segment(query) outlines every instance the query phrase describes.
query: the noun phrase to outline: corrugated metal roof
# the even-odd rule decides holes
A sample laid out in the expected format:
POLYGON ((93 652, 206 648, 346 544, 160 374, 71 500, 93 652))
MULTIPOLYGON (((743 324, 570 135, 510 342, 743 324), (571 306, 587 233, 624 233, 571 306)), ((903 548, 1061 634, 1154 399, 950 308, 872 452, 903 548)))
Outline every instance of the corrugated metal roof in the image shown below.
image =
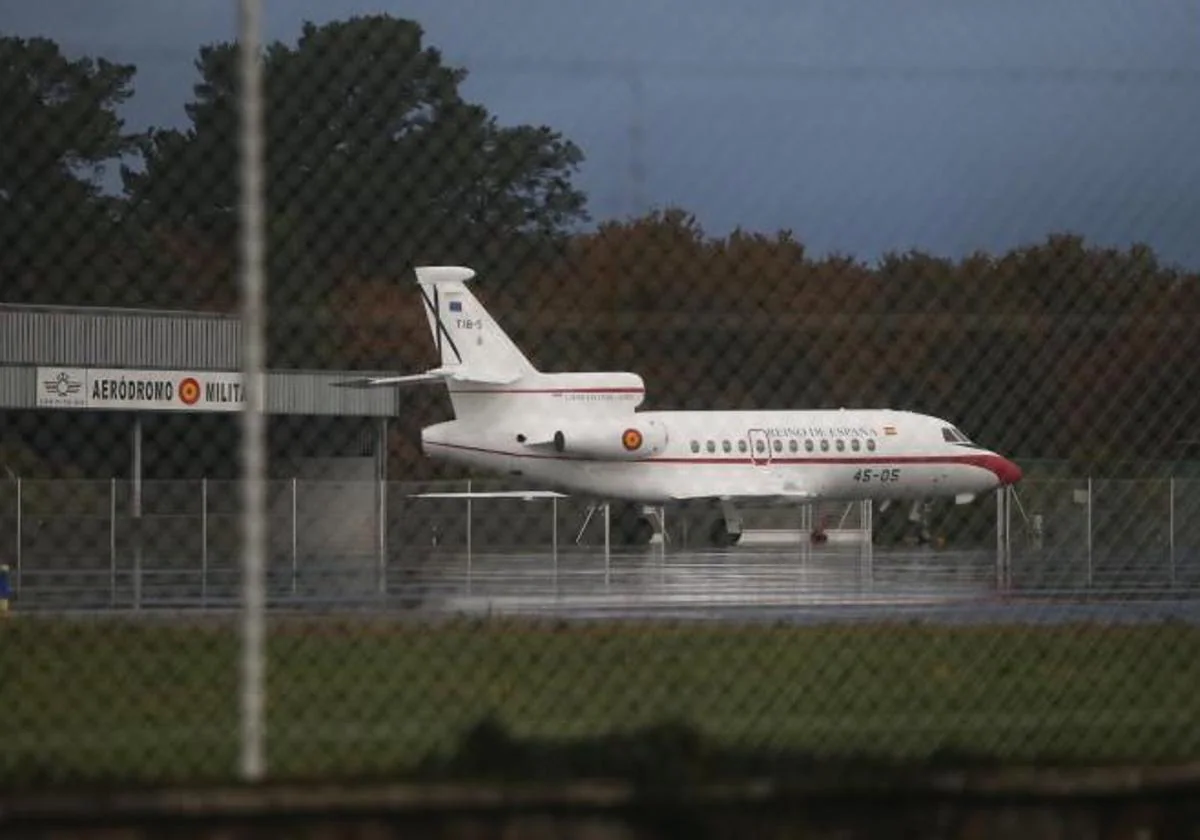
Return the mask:
POLYGON ((175 311, 0 304, 0 364, 27 364, 126 367, 208 370, 233 369, 239 365, 241 331, 239 318, 229 315, 175 311))
MULTIPOLYGON (((333 381, 367 375, 390 375, 386 372, 288 371, 269 371, 267 379, 266 410, 272 414, 389 417, 398 416, 399 395, 396 389, 386 388, 365 390, 332 388, 333 381)), ((37 365, 8 366, 0 365, 0 409, 36 409, 37 365)))

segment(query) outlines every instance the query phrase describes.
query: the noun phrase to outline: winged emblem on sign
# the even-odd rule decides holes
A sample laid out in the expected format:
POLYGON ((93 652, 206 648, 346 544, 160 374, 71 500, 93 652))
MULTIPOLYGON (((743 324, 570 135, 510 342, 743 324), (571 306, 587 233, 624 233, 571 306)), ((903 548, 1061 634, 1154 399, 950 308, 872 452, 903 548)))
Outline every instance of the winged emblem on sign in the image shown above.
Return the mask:
POLYGON ((67 371, 61 371, 54 378, 43 381, 44 390, 50 395, 58 397, 66 397, 71 396, 79 392, 83 385, 83 381, 72 379, 67 371))

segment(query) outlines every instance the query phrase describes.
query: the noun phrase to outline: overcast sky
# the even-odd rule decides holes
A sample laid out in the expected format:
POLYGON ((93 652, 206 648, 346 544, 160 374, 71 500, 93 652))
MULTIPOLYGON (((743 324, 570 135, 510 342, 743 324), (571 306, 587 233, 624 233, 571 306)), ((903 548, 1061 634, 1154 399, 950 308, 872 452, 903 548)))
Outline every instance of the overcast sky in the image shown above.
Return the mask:
MULTIPOLYGON (((1200 268, 1200 0, 736 0, 266 0, 266 38, 295 42, 302 20, 320 22, 380 11, 417 20, 448 60, 472 72, 463 92, 507 122, 547 123, 580 145, 588 157, 579 180, 598 219, 671 203, 693 210, 708 231, 723 234, 735 226, 770 232, 788 227, 816 253, 840 250, 871 261, 888 249, 918 248, 955 256, 977 248, 996 251, 1069 229, 1103 245, 1151 244, 1165 260, 1200 268)), ((136 97, 125 110, 130 127, 183 124, 199 45, 234 38, 237 0, 1 0, 0 29, 7 34, 50 36, 72 55, 88 53, 137 64, 136 97)))

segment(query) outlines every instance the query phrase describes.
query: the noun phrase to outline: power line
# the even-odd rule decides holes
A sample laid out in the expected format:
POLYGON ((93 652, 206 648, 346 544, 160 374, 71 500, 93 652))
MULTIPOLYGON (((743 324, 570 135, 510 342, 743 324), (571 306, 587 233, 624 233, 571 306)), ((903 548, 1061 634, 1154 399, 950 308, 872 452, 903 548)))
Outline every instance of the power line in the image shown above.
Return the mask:
POLYGON ((1126 67, 1030 65, 1026 66, 807 63, 799 62, 752 62, 648 59, 644 61, 625 61, 578 58, 563 59, 543 58, 476 56, 462 61, 469 70, 521 74, 552 72, 556 75, 594 77, 601 76, 626 77, 632 72, 643 76, 705 78, 766 77, 819 80, 963 80, 1029 82, 1076 82, 1150 84, 1200 84, 1200 67, 1126 67))

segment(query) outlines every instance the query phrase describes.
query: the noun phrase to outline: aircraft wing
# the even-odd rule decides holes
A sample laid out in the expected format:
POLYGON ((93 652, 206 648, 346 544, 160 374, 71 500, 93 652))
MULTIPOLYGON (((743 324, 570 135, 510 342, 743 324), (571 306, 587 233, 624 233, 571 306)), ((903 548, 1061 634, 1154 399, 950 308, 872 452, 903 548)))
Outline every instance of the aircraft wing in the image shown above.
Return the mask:
POLYGON ((672 498, 679 501, 709 499, 727 500, 737 502, 796 503, 812 499, 816 496, 808 486, 793 480, 779 480, 763 476, 764 481, 742 482, 732 485, 724 481, 719 482, 711 480, 699 482, 683 491, 672 494, 672 498))
POLYGON ((780 505, 792 503, 802 503, 816 499, 815 494, 804 492, 791 492, 787 493, 773 492, 747 493, 709 492, 687 492, 672 494, 671 498, 675 501, 687 501, 708 500, 729 501, 737 503, 754 503, 772 505, 780 505))
POLYGON ((410 494, 409 498, 461 498, 465 499, 476 498, 514 498, 528 500, 544 498, 568 498, 565 494, 552 491, 538 490, 527 490, 523 491, 434 492, 410 494))

